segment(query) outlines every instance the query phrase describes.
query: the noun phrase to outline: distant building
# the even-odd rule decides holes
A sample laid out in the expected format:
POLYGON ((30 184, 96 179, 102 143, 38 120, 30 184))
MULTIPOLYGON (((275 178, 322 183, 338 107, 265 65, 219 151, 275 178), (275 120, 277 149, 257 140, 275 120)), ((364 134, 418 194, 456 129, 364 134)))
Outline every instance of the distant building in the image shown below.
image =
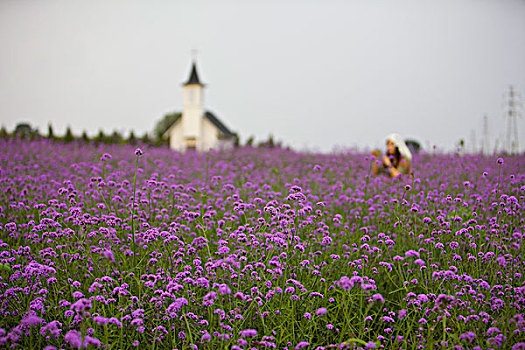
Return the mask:
POLYGON ((183 112, 171 125, 167 130, 165 134, 169 139, 170 148, 181 151, 188 150, 207 151, 211 149, 223 149, 233 147, 237 139, 237 135, 231 131, 211 112, 204 109, 204 100, 203 96, 204 84, 201 83, 198 76, 195 62, 193 62, 189 80, 183 85, 184 99, 183 112))

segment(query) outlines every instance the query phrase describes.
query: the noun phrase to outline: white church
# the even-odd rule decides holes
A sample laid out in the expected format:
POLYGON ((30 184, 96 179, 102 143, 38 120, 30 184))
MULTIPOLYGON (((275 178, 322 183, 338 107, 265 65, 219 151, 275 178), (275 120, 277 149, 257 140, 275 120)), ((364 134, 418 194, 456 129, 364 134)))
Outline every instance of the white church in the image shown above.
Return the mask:
POLYGON ((236 134, 230 130, 211 112, 204 109, 204 99, 203 92, 205 85, 200 82, 198 75, 195 61, 193 61, 190 76, 187 82, 183 84, 183 111, 180 117, 174 121, 165 134, 169 139, 170 148, 181 151, 189 150, 204 151, 208 151, 212 149, 227 149, 233 147, 237 138, 236 134))

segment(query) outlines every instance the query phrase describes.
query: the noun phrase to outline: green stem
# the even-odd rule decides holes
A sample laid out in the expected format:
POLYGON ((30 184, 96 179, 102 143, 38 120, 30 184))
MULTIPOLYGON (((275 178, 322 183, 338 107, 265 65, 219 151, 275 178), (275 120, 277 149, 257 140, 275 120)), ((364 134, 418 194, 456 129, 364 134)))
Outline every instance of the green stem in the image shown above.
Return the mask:
POLYGON ((131 227, 132 233, 133 255, 133 264, 135 267, 136 257, 136 251, 137 253, 136 246, 135 237, 134 218, 135 214, 136 190, 136 184, 137 176, 138 162, 139 158, 137 155, 135 162, 134 178, 133 189, 133 201, 132 206, 131 227))
POLYGON ((188 331, 188 336, 191 343, 192 344, 194 344, 192 337, 192 335, 190 327, 187 319, 186 314, 184 314, 184 318, 188 331))
POLYGON ((442 321, 443 329, 443 336, 442 343, 443 341, 442 345, 442 347, 446 340, 446 315, 443 315, 442 321))

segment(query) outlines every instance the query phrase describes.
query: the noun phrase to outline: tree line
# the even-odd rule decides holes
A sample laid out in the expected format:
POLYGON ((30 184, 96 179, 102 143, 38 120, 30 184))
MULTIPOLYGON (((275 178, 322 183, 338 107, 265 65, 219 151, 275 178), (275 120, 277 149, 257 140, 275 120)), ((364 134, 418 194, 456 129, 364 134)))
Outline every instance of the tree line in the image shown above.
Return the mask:
POLYGON ((87 143, 108 144, 135 144, 140 143, 155 146, 167 146, 167 142, 163 140, 158 140, 150 136, 147 132, 138 137, 132 129, 128 134, 124 134, 116 130, 110 133, 106 133, 101 128, 96 135, 90 137, 85 129, 80 135, 74 134, 71 127, 67 126, 64 134, 56 134, 51 124, 48 124, 47 131, 43 133, 38 130, 27 123, 20 123, 10 132, 3 125, 0 130, 0 137, 5 139, 8 138, 13 138, 33 140, 38 139, 48 139, 57 142, 70 143, 76 141, 82 141, 87 143))
MULTIPOLYGON (((85 129, 80 135, 74 134, 70 126, 67 126, 64 135, 56 134, 51 123, 48 123, 47 132, 41 133, 38 128, 34 128, 28 123, 18 123, 15 128, 10 133, 3 125, 0 129, 0 138, 15 138, 32 140, 37 139, 48 139, 57 142, 69 143, 75 141, 82 141, 86 143, 107 144, 135 144, 139 143, 157 147, 169 147, 169 141, 167 132, 171 125, 181 117, 180 111, 167 114, 156 123, 151 133, 146 132, 139 136, 136 135, 133 130, 126 134, 115 130, 110 133, 106 133, 101 128, 95 136, 89 136, 85 129)), ((246 141, 243 146, 248 147, 273 148, 283 148, 282 141, 276 141, 271 133, 267 139, 256 142, 254 136, 250 136, 246 141)), ((241 146, 238 135, 236 134, 236 138, 235 147, 241 146)))

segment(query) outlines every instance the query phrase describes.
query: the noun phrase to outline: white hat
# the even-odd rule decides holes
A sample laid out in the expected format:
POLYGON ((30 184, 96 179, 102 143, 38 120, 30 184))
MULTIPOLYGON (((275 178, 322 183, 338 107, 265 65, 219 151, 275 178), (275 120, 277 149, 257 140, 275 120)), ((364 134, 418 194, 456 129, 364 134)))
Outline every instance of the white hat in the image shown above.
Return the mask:
POLYGON ((386 140, 389 140, 393 142, 403 156, 410 161, 412 160, 412 155, 409 149, 403 139, 399 134, 393 133, 386 137, 386 140))

